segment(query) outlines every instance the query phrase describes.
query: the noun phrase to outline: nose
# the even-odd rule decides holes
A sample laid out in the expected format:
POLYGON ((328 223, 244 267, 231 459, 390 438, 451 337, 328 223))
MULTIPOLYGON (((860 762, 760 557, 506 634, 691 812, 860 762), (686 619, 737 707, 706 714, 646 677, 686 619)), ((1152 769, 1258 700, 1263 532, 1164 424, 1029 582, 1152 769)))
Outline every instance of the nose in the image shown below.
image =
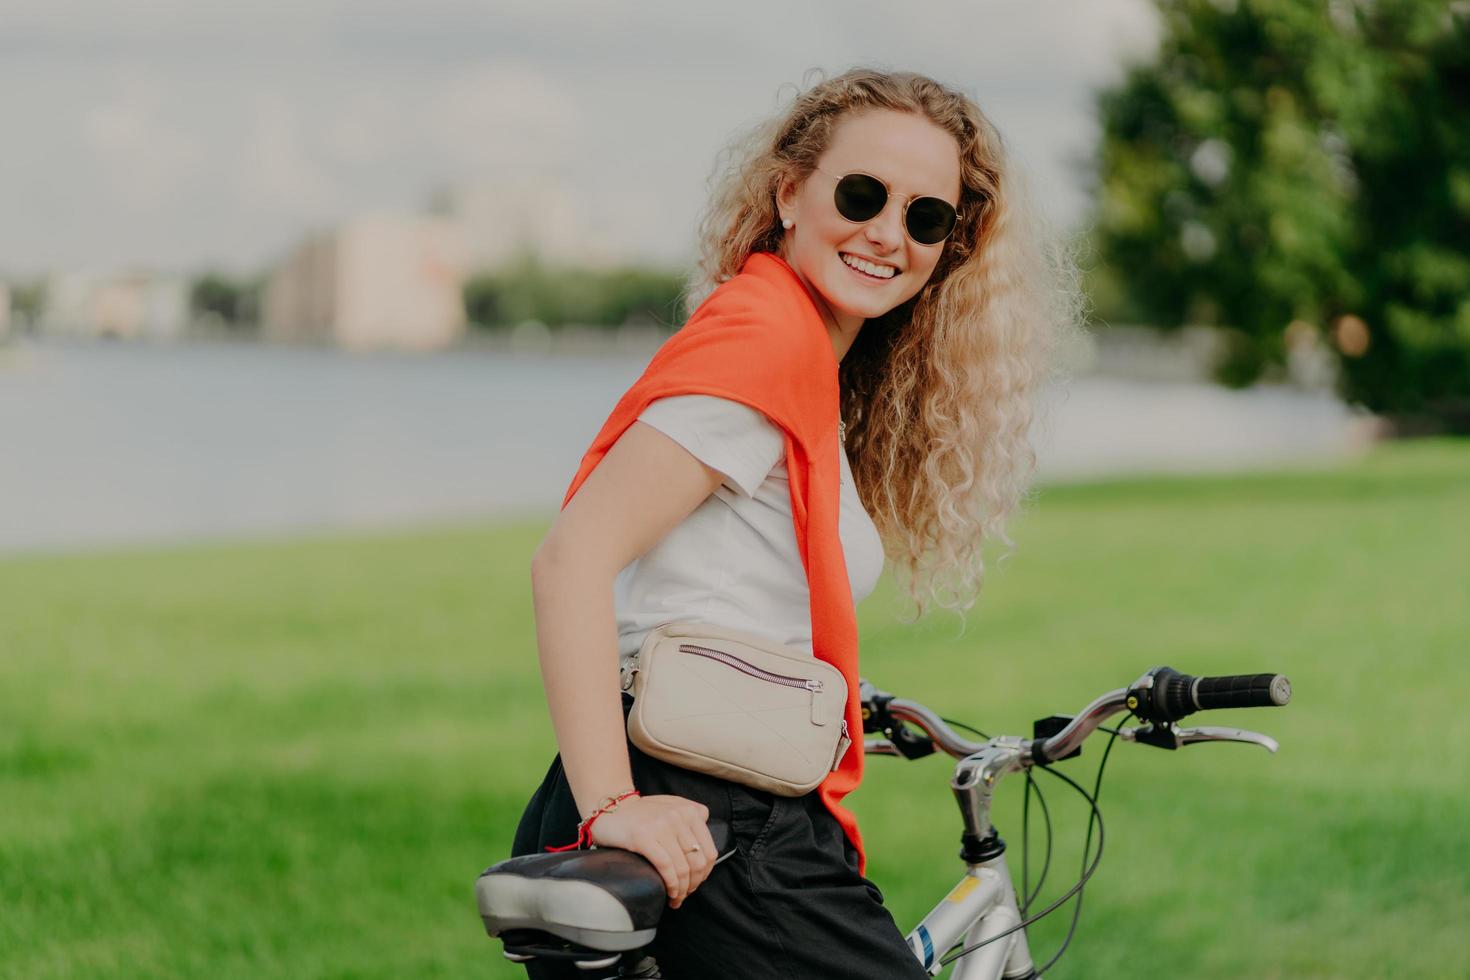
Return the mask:
POLYGON ((882 211, 867 223, 864 230, 866 238, 879 254, 886 254, 895 250, 901 246, 904 234, 903 223, 903 203, 890 196, 882 211))

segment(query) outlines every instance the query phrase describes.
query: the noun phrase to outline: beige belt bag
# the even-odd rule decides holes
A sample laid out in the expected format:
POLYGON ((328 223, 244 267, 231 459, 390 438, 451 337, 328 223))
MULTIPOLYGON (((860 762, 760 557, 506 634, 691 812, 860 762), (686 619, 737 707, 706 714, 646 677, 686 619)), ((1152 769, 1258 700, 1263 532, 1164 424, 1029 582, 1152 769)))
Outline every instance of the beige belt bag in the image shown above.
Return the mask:
POLYGON ((851 742, 844 715, 848 688, 840 671, 809 653, 737 630, 697 623, 663 623, 648 633, 639 651, 623 669, 622 686, 636 697, 628 717, 628 737, 641 751, 664 761, 784 796, 800 796, 817 787, 839 764, 851 742))

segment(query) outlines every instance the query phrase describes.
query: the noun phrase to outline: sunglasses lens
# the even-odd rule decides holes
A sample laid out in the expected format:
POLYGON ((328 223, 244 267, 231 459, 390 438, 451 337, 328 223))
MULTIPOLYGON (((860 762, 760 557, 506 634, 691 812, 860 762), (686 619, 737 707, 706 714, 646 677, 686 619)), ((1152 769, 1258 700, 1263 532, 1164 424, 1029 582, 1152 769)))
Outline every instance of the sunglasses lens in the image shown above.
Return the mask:
POLYGON ((867 175, 854 173, 845 176, 837 183, 834 198, 835 205, 840 214, 849 221, 861 222, 870 220, 881 212, 887 200, 887 191, 883 184, 875 178, 867 175))
POLYGON ((930 197, 924 197, 912 201, 907 212, 907 226, 910 236, 918 243, 927 245, 936 244, 946 238, 952 231, 956 221, 956 213, 953 207, 941 199, 930 197))

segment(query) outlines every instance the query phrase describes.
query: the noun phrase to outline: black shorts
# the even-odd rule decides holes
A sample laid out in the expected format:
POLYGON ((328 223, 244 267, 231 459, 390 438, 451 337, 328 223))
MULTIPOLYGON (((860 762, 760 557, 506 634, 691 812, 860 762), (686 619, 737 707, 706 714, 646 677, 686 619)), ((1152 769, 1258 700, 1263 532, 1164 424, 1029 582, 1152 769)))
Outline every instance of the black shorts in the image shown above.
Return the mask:
MULTIPOLYGON (((799 798, 782 797, 655 760, 628 744, 635 786, 644 795, 678 795, 706 804, 712 817, 729 820, 738 852, 720 863, 678 909, 665 909, 651 949, 666 980, 869 980, 920 980, 928 977, 884 906, 880 889, 858 873, 857 853, 815 791, 799 798)), ((574 841, 579 816, 558 755, 520 820, 513 847, 514 857, 574 841)), ((531 980, 587 980, 589 974, 565 963, 546 961, 526 964, 531 980)), ((625 716, 632 701, 624 695, 625 716)))

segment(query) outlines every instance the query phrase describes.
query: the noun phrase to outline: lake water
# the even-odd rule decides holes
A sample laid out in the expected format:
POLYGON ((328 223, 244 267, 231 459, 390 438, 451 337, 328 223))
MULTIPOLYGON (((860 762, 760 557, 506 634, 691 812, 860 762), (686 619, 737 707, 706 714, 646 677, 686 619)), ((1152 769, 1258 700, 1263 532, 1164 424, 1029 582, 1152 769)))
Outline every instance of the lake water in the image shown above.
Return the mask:
MULTIPOLYGON (((216 342, 175 345, 27 341, 0 350, 0 552, 71 549, 486 517, 554 514, 585 449, 617 400, 645 367, 650 351, 580 355, 471 350, 434 354, 351 354, 330 350, 216 342)), ((1331 458, 1356 451, 1365 443, 1365 421, 1325 394, 1278 387, 1232 392, 1201 384, 1158 384, 1085 377, 1047 393, 1045 414, 1034 430, 1042 481, 1150 471, 1216 470, 1331 458)))

